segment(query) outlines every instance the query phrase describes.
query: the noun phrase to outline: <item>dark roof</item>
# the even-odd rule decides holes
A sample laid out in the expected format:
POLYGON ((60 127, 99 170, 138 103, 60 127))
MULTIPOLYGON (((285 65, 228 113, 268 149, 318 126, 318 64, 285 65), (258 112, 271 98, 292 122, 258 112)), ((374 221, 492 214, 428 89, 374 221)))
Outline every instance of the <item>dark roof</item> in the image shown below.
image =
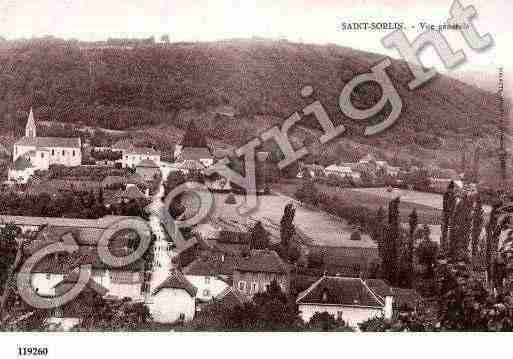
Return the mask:
POLYGON ((251 301, 251 299, 232 286, 227 287, 220 293, 214 298, 214 303, 218 303, 227 308, 232 308, 239 305, 243 305, 243 304, 251 301))
POLYGON ((195 260, 184 269, 184 275, 210 276, 215 276, 219 275, 232 276, 235 268, 237 264, 238 257, 234 256, 217 254, 212 254, 205 257, 201 257, 195 260))
POLYGON ((159 155, 161 153, 152 148, 148 147, 132 147, 125 150, 125 152, 129 154, 148 155, 154 156, 159 155))
POLYGON ((125 199, 142 199, 147 197, 135 186, 128 186, 125 190, 119 194, 119 197, 125 199))
POLYGON ((15 143, 15 145, 28 146, 34 146, 39 148, 43 147, 52 147, 75 148, 80 148, 81 146, 80 138, 71 138, 49 137, 23 137, 15 143))
POLYGON ((155 168, 159 168, 159 167, 153 160, 147 159, 143 159, 145 160, 140 161, 136 167, 140 167, 155 168))
POLYGON ((37 226, 48 225, 57 227, 78 228, 83 228, 106 229, 113 225, 117 222, 124 219, 136 218, 139 219, 140 217, 109 215, 96 219, 67 218, 63 217, 44 217, 22 216, 0 215, 0 222, 5 223, 9 223, 21 226, 37 226))
POLYGON ((360 278, 335 277, 327 276, 323 276, 309 288, 298 296, 297 304, 316 304, 370 307, 381 308, 385 305, 379 299, 360 278))
POLYGON ((134 147, 133 141, 130 139, 121 139, 119 140, 111 146, 114 149, 129 149, 134 147))
POLYGON ((374 294, 378 295, 379 297, 383 299, 387 296, 392 296, 393 294, 391 287, 389 285, 385 280, 381 279, 365 279, 365 284, 372 290, 374 294))
MULTIPOLYGON (((59 253, 52 253, 43 258, 35 267, 34 272, 39 273, 69 273, 72 269, 81 265, 90 264, 93 269, 110 269, 137 272, 143 271, 144 263, 143 259, 137 260, 127 265, 121 266, 112 266, 105 264, 100 257, 96 246, 80 245, 79 250, 70 254, 65 252, 59 253)), ((27 244, 23 248, 24 255, 28 256, 43 248, 59 241, 58 239, 50 238, 48 239, 36 239, 27 244)), ((109 248, 113 256, 125 256, 128 254, 125 248, 118 245, 119 241, 114 240, 116 245, 110 245, 109 248)))
POLYGON ((249 256, 247 257, 240 258, 236 266, 236 270, 244 272, 256 272, 277 273, 281 273, 283 274, 288 273, 288 269, 286 265, 278 255, 275 251, 269 250, 252 250, 249 256))
POLYGON ((188 159, 178 163, 178 168, 181 170, 202 170, 206 167, 198 160, 192 160, 188 159))
POLYGON ((139 184, 143 182, 142 178, 137 174, 133 174, 129 176, 108 176, 104 178, 102 182, 102 186, 106 187, 110 185, 119 184, 139 184))
MULTIPOLYGON (((72 271, 72 272, 65 276, 63 280, 54 286, 56 289, 56 291, 61 292, 56 288, 59 288, 67 284, 71 284, 72 285, 77 283, 79 279, 79 269, 76 269, 72 271)), ((102 296, 104 296, 109 292, 106 288, 99 284, 91 278, 90 277, 87 283, 87 287, 88 287, 96 292, 102 296)))
POLYGON ((153 292, 153 295, 156 295, 160 290, 168 288, 171 289, 182 289, 186 291, 191 297, 195 297, 197 289, 193 284, 189 282, 181 272, 174 270, 166 280, 158 286, 157 286, 153 292))
POLYGON ((188 160, 213 159, 213 155, 211 154, 209 149, 205 147, 183 147, 179 156, 182 161, 188 160))

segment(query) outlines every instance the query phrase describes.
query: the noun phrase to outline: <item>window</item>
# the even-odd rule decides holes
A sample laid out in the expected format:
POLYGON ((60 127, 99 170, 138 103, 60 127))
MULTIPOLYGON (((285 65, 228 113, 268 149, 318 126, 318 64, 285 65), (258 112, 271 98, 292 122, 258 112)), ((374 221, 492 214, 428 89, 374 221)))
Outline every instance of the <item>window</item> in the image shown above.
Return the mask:
POLYGON ((41 153, 41 158, 44 158, 44 153, 41 153))
POLYGON ((75 150, 72 151, 72 155, 74 158, 75 154, 75 150))
POLYGON ((184 321, 185 319, 185 313, 180 313, 179 315, 179 319, 180 321, 184 321))
POLYGON ((337 320, 342 320, 343 315, 343 311, 337 311, 337 320))
POLYGON ((65 156, 65 150, 62 151, 62 156, 65 156))
POLYGON ((48 273, 46 275, 46 280, 50 280, 51 279, 51 275, 52 274, 48 273))
POLYGON ((210 296, 210 291, 208 289, 204 289, 206 290, 203 290, 203 296, 206 297, 210 296))
POLYGON ((51 154, 53 157, 55 155, 55 151, 56 150, 52 149, 51 154))
POLYGON ((238 289, 242 292, 244 292, 245 291, 246 283, 245 281, 239 281, 238 284, 238 289))
POLYGON ((258 290, 258 284, 257 282, 253 282, 252 285, 251 289, 253 293, 256 293, 258 290))
POLYGON ((211 277, 207 276, 205 278, 205 284, 209 284, 210 282, 210 278, 211 277))

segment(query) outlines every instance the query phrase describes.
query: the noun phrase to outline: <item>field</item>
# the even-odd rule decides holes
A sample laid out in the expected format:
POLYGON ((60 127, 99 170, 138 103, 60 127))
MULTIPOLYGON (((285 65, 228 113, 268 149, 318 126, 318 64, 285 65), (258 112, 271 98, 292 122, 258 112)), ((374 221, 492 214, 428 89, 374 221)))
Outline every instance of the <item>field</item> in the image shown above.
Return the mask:
MULTIPOLYGON (((354 241, 349 238, 354 229, 344 221, 338 218, 325 213, 299 206, 296 206, 296 210, 295 221, 296 227, 304 236, 308 237, 312 244, 331 246, 343 246, 374 247, 375 245, 368 235, 362 235, 361 241, 354 241)), ((246 218, 238 215, 236 209, 238 205, 228 204, 225 203, 226 194, 215 194, 215 202, 213 214, 214 217, 220 217, 251 225, 258 220, 262 222, 266 228, 272 235, 274 240, 278 240, 279 236, 279 226, 280 220, 283 214, 284 207, 291 202, 295 202, 292 198, 282 195, 270 195, 260 197, 259 207, 246 218)), ((238 204, 242 203, 244 197, 240 196, 236 196, 238 204)))
MULTIPOLYGON (((441 218, 442 196, 437 194, 419 192, 415 191, 401 190, 395 190, 389 192, 384 188, 341 188, 317 184, 316 186, 320 191, 324 191, 338 198, 343 202, 350 205, 367 207, 376 211, 380 206, 386 210, 391 199, 400 196, 401 200, 400 207, 401 222, 407 223, 409 214, 415 208, 418 214, 420 223, 425 224, 440 224, 441 218)), ((274 188, 275 192, 293 196, 300 184, 300 181, 289 181, 286 183, 277 184, 274 188)))

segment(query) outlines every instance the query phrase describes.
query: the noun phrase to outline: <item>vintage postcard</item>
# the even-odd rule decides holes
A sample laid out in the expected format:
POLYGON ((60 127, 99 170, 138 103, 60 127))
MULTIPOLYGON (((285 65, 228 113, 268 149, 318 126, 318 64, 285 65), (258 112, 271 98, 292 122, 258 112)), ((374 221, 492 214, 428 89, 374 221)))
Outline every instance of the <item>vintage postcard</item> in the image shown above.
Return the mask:
MULTIPOLYGON (((99 341, 113 335, 125 353, 114 354, 105 342, 101 356, 137 357, 137 348, 151 332, 153 338, 193 337, 199 332, 228 332, 221 336, 249 340, 256 331, 269 338, 282 335, 294 341, 302 331, 313 337, 325 332, 439 332, 513 331, 513 148, 510 110, 513 78, 512 24, 513 2, 506 0, 337 0, 222 1, 114 0, 0 0, 0 325, 1 335, 0 358, 79 358, 100 347, 99 341)), ((352 334, 337 334, 337 340, 352 334)))

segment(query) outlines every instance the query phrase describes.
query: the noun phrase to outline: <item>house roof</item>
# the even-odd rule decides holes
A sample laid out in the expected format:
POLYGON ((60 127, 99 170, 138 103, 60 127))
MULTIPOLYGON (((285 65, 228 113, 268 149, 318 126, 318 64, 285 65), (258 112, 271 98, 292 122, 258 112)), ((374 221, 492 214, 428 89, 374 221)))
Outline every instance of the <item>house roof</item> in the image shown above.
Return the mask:
POLYGON ((13 165, 13 168, 18 171, 27 169, 33 167, 32 163, 27 159, 25 157, 21 156, 22 157, 17 158, 13 165))
POLYGON ((201 170, 205 169, 205 166, 198 160, 183 160, 185 161, 179 163, 177 167, 181 170, 201 170))
POLYGON ((244 272, 255 272, 278 273, 288 273, 288 269, 286 265, 278 255, 275 251, 269 250, 252 250, 249 256, 240 258, 236 266, 236 270, 244 272))
POLYGON ((45 225, 58 227, 77 228, 106 229, 123 219, 139 219, 140 217, 125 216, 109 215, 96 219, 64 218, 66 217, 44 217, 22 216, 0 215, 0 223, 9 223, 20 226, 41 226, 45 225))
POLYGON ((134 147, 133 141, 130 139, 121 139, 119 140, 111 146, 114 149, 119 149, 121 150, 126 149, 130 149, 134 147))
POLYGON ((234 287, 228 286, 214 298, 215 302, 229 308, 232 308, 238 305, 243 305, 243 304, 251 301, 251 299, 243 293, 238 290, 234 287))
POLYGON ((351 167, 346 167, 334 165, 331 165, 327 167, 326 166, 325 171, 330 171, 344 173, 351 173, 352 171, 351 167))
POLYGON ((385 280, 381 279, 367 279, 366 278, 365 283, 373 292, 381 298, 383 299, 387 296, 392 296, 393 294, 392 288, 389 285, 385 280))
POLYGON ((102 182, 102 186, 106 187, 110 185, 119 184, 138 184, 143 182, 142 178, 137 174, 133 174, 129 176, 115 176, 111 175, 104 178, 102 182))
POLYGON ((296 302, 299 304, 316 304, 366 307, 383 308, 384 304, 369 288, 360 278, 335 277, 329 276, 323 276, 306 290, 299 295, 296 302))
POLYGON ((197 289, 192 283, 190 283, 182 273, 176 270, 174 270, 167 279, 158 286, 157 286, 153 292, 153 296, 163 289, 182 289, 186 291, 191 297, 195 297, 197 289))
POLYGON ((153 160, 147 159, 143 159, 145 160, 140 161, 136 167, 140 167, 155 168, 159 168, 159 167, 153 160))
POLYGON ((205 147, 183 147, 179 156, 182 161, 189 160, 214 159, 212 158, 214 158, 209 149, 205 147))
MULTIPOLYGON (((58 293, 64 293, 67 292, 60 289, 68 284, 74 285, 78 282, 79 278, 79 269, 75 269, 67 275, 64 278, 61 282, 57 283, 54 287, 58 293)), ((86 285, 86 286, 102 296, 104 296, 109 292, 106 288, 99 284, 90 277, 86 285)))
POLYGON ((132 147, 125 149, 125 154, 129 154, 142 155, 156 156, 160 155, 160 152, 152 148, 148 147, 132 147))
POLYGON ((81 143, 80 138, 72 138, 50 137, 23 137, 15 143, 15 145, 26 146, 33 146, 39 148, 50 148, 54 147, 71 148, 81 148, 81 143))
POLYGON ((147 197, 140 191, 138 187, 134 186, 128 186, 125 190, 119 194, 119 197, 125 199, 143 199, 147 197))
POLYGON ((191 263, 185 268, 183 272, 187 275, 206 276, 217 276, 219 275, 232 276, 234 270, 237 265, 238 257, 234 256, 218 254, 212 254, 206 257, 202 257, 198 258, 191 263))

